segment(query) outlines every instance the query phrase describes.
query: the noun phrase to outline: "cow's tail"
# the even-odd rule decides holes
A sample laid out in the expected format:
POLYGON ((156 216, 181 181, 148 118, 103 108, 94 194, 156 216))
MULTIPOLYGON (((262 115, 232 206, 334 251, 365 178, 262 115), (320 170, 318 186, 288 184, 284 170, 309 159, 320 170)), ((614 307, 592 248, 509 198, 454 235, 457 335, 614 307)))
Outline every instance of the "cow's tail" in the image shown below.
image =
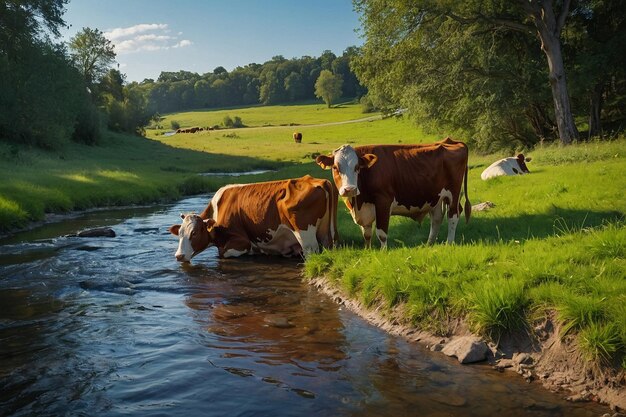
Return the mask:
POLYGON ((472 207, 468 197, 467 183, 468 173, 468 164, 466 163, 464 179, 464 188, 465 204, 464 206, 466 223, 468 223, 470 219, 472 207))

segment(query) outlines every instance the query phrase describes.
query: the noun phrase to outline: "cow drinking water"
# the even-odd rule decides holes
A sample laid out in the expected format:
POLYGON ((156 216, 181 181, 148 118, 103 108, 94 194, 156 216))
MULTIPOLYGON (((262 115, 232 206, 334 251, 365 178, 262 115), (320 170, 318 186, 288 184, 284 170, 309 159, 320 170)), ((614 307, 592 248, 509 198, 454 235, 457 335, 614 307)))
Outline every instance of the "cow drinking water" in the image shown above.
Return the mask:
POLYGON ((217 246, 219 257, 235 257, 245 254, 260 253, 287 256, 300 256, 319 251, 320 247, 332 248, 337 238, 336 218, 337 192, 328 180, 317 179, 307 175, 301 178, 295 179, 249 184, 228 185, 219 189, 201 214, 181 214, 182 224, 173 225, 168 230, 179 237, 179 245, 175 255, 176 259, 181 262, 188 262, 196 255, 211 246, 217 246))
POLYGON ((468 222, 472 208, 467 196, 468 151, 465 144, 447 138, 442 141, 430 144, 412 145, 370 145, 355 147, 344 145, 329 155, 317 156, 316 163, 325 169, 332 169, 333 178, 338 189, 356 224, 361 225, 366 247, 371 247, 372 223, 376 222, 376 233, 382 248, 386 248, 390 215, 402 215, 421 221, 427 213, 432 217, 428 243, 432 244, 436 240, 446 207, 448 208, 448 243, 454 242, 457 223, 462 210, 460 206, 460 196, 464 177, 465 209, 465 217, 468 222))

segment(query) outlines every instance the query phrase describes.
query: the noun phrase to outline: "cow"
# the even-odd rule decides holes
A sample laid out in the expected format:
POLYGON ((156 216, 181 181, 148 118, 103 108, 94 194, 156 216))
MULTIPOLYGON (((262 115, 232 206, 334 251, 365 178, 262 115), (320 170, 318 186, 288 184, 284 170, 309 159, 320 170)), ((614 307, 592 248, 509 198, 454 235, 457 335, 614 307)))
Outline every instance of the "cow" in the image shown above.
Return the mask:
POLYGON ((493 163, 481 173, 481 179, 486 180, 500 176, 521 175, 530 173, 526 165, 526 162, 530 162, 532 158, 527 158, 521 153, 514 157, 510 157, 502 159, 493 163))
POLYGON ((336 221, 337 191, 328 180, 314 178, 308 175, 301 178, 249 184, 232 184, 219 189, 201 214, 181 214, 182 224, 173 225, 169 229, 170 233, 179 237, 179 245, 174 257, 180 262, 190 262, 193 257, 209 247, 216 246, 220 257, 226 258, 259 253, 289 257, 294 256, 304 256, 318 251, 322 248, 332 248, 338 238, 336 221))
POLYGON ((293 138, 295 143, 301 143, 302 139, 302 133, 298 132, 294 132, 293 134, 293 138))
POLYGON ((447 138, 436 143, 415 145, 368 145, 355 147, 344 145, 337 149, 330 155, 321 155, 316 158, 316 163, 324 169, 332 169, 332 175, 338 190, 352 216, 355 223, 361 227, 366 248, 371 247, 372 225, 376 221, 376 234, 383 250, 387 245, 390 215, 400 215, 409 217, 420 222, 429 213, 431 217, 431 223, 428 243, 433 244, 437 237, 446 206, 448 207, 448 243, 454 242, 457 223, 462 209, 460 205, 460 195, 464 177, 465 209, 465 219, 469 222, 471 207, 467 194, 468 150, 465 144, 447 138))

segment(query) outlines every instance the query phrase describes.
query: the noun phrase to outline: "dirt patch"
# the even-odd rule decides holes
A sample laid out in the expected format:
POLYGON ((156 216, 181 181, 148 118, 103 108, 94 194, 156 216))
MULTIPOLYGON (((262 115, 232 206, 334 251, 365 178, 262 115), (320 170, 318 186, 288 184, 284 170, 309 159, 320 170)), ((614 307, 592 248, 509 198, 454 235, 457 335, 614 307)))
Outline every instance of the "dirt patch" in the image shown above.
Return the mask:
MULTIPOLYGON (((590 363, 583 358, 577 348, 575 338, 568 336, 562 338, 553 315, 540 319, 534 326, 530 335, 526 332, 514 335, 501 339, 497 345, 492 342, 487 343, 491 351, 488 360, 496 370, 516 372, 528 381, 539 381, 545 387, 564 396, 570 401, 596 401, 610 406, 613 411, 623 412, 626 408, 626 372, 618 366, 611 370, 603 369, 590 363)), ((409 341, 423 343, 432 351, 441 351, 450 342, 472 334, 465 323, 458 318, 449 324, 451 335, 447 337, 442 337, 406 324, 402 320, 403 307, 399 306, 390 311, 380 306, 373 308, 367 308, 358 301, 350 298, 321 276, 310 280, 312 284, 336 302, 348 308, 371 323, 391 334, 403 337, 409 341)))

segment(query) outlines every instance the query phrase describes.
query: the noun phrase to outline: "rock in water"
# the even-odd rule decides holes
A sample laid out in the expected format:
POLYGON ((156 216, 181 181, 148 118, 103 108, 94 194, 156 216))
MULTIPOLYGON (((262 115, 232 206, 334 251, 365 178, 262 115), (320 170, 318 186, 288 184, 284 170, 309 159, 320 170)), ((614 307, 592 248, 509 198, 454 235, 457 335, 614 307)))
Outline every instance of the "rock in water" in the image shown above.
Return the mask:
POLYGON ((113 229, 106 227, 101 227, 99 228, 87 229, 79 232, 74 235, 68 235, 66 236, 73 237, 116 237, 116 234, 113 229))
POLYGON ((463 364, 468 363, 479 362, 485 360, 489 349, 488 348, 484 341, 479 338, 472 336, 464 336, 456 339, 447 344, 443 349, 442 352, 448 356, 453 356, 457 357, 458 361, 463 364))

